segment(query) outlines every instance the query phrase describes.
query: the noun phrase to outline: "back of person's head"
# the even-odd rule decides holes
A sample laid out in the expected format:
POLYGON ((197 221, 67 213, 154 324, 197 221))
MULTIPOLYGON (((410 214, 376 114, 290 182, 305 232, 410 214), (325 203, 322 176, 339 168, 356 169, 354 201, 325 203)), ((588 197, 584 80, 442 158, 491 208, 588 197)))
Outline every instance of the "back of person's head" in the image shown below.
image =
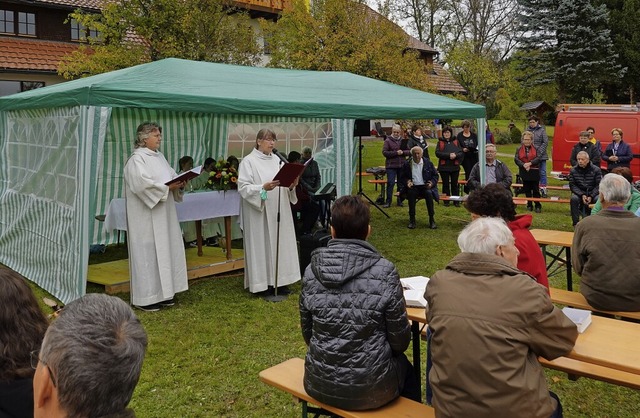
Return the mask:
POLYGON ((630 189, 629 183, 625 178, 620 175, 612 173, 608 173, 603 178, 599 186, 599 190, 601 199, 609 204, 622 205, 626 204, 626 203, 630 197, 631 190, 630 189))
POLYGON ((465 208, 471 213, 479 216, 488 217, 499 217, 508 222, 513 221, 516 215, 516 208, 511 193, 502 185, 498 183, 491 183, 480 187, 470 193, 464 203, 465 208))
MULTIPOLYGON (((130 307, 122 299, 102 294, 88 294, 65 306, 58 317, 47 330, 39 355, 40 363, 47 366, 51 374, 51 379, 57 390, 57 398, 60 408, 66 412, 69 417, 96 417, 120 412, 124 410, 130 401, 139 378, 147 344, 147 334, 130 307)), ((38 393, 35 393, 36 410, 38 408, 38 393)))
POLYGON ((611 170, 611 172, 615 174, 617 174, 623 177, 631 184, 633 184, 633 175, 631 169, 627 167, 617 167, 611 170))
POLYGON ((369 205, 358 196, 342 196, 335 201, 331 209, 331 226, 335 238, 366 240, 369 233, 370 212, 369 205))
POLYGON ((287 161, 291 163, 295 163, 300 161, 301 157, 302 157, 300 153, 296 151, 290 151, 290 152, 287 157, 287 161))
POLYGON ((10 269, 0 267, 0 382, 32 377, 34 372, 30 362, 30 352, 39 348, 48 325, 48 320, 41 310, 32 291, 23 277, 10 269))
POLYGON ((139 148, 144 146, 146 140, 150 135, 153 131, 157 130, 162 134, 162 129, 158 123, 152 122, 144 122, 139 125, 136 131, 136 138, 134 142, 134 148, 139 148))
POLYGON ((494 217, 481 217, 474 220, 465 227, 460 233, 457 240, 460 250, 466 253, 489 254, 495 255, 497 247, 503 245, 510 245, 514 243, 514 238, 512 233, 506 224, 503 219, 494 217))

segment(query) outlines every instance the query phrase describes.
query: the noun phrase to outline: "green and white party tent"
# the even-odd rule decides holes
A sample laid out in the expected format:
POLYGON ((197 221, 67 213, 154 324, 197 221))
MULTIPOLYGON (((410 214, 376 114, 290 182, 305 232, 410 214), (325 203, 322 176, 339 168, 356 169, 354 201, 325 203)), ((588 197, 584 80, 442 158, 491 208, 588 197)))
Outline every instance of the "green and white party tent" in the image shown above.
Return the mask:
POLYGON ((485 107, 343 72, 321 72, 237 66, 175 59, 167 59, 0 98, 0 262, 29 278, 66 304, 85 293, 89 244, 115 242, 114 236, 95 220, 95 215, 103 214, 112 198, 123 197, 123 167, 132 150, 136 127, 143 121, 157 121, 163 128, 162 152, 175 167, 180 156, 191 155, 198 166, 208 155, 217 159, 231 154, 241 157, 249 152, 255 143, 255 132, 268 126, 277 132, 279 151, 286 152, 311 145, 320 167, 323 183, 335 182, 338 195, 351 194, 358 149, 353 133, 355 119, 477 118, 479 134, 484 134, 485 107))

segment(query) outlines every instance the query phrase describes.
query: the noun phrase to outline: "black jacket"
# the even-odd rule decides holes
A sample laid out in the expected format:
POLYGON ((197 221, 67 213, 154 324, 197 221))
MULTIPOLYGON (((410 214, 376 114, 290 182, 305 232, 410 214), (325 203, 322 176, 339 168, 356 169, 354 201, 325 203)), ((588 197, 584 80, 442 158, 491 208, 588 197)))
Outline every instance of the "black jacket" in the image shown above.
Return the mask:
MULTIPOLYGON (((431 182, 432 186, 430 190, 435 200, 439 202, 439 195, 437 190, 437 186, 439 177, 437 170, 431 161, 424 157, 423 158, 423 164, 422 175, 425 185, 429 182, 431 182)), ((400 173, 400 177, 398 181, 398 189, 401 196, 406 195, 407 182, 412 179, 412 171, 411 167, 412 163, 412 159, 410 159, 402 166, 400 173)))
POLYGON ((464 158, 464 154, 461 146, 458 140, 452 137, 449 141, 445 140, 443 136, 436 145, 435 153, 438 159, 438 172, 454 172, 460 170, 460 166, 464 158), (455 153, 456 157, 453 161, 450 158, 450 153, 455 153))
POLYGON ((413 147, 417 146, 421 147, 423 151, 423 157, 429 159, 428 142, 427 142, 425 137, 424 136, 418 137, 410 133, 407 144, 407 147, 410 151, 413 147))
POLYGON ((327 247, 314 250, 311 262, 304 275, 300 300, 300 310, 302 334, 308 347, 305 363, 304 387, 307 392, 318 401, 344 409, 358 410, 376 408, 391 401, 399 396, 399 388, 405 377, 399 369, 396 357, 407 349, 410 341, 410 325, 406 315, 406 308, 399 276, 393 264, 381 256, 369 243, 360 240, 332 239, 327 247))
POLYGON ((595 201, 599 193, 599 184, 602 178, 601 168, 596 167, 594 164, 590 163, 584 168, 577 166, 573 167, 570 171, 569 176, 569 184, 572 193, 580 197, 584 195, 590 196, 595 201))
POLYGON ((600 167, 601 159, 601 151, 594 143, 588 142, 585 146, 578 142, 573 148, 570 158, 570 163, 573 168, 577 165, 577 155, 580 151, 584 151, 589 154, 590 162, 594 164, 596 167, 600 167))

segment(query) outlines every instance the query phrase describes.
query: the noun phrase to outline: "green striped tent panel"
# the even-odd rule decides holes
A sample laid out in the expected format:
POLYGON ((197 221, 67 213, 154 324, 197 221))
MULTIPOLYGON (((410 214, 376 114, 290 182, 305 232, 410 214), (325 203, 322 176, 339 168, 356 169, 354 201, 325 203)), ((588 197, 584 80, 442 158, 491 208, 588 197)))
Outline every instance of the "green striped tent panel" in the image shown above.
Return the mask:
POLYGON ((2 144, 6 175, 0 200, 0 246, 4 249, 0 254, 0 261, 33 281, 66 303, 84 294, 88 256, 88 246, 89 222, 87 218, 92 199, 89 184, 95 183, 96 166, 90 163, 97 159, 97 153, 101 143, 99 136, 105 129, 100 130, 101 117, 106 121, 108 110, 85 107, 51 109, 9 112, 3 117, 2 144))

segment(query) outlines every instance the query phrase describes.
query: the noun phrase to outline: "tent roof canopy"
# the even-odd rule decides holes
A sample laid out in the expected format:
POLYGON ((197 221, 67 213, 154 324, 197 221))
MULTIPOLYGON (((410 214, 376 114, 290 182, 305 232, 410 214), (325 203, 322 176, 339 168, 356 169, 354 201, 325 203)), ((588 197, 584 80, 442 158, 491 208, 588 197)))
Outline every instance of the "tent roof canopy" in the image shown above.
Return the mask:
POLYGON ((137 108, 242 115, 255 115, 350 119, 406 118, 411 119, 444 118, 485 118, 485 107, 344 72, 325 72, 238 66, 170 58, 0 98, 0 110, 12 110, 76 106, 80 105, 137 108))

